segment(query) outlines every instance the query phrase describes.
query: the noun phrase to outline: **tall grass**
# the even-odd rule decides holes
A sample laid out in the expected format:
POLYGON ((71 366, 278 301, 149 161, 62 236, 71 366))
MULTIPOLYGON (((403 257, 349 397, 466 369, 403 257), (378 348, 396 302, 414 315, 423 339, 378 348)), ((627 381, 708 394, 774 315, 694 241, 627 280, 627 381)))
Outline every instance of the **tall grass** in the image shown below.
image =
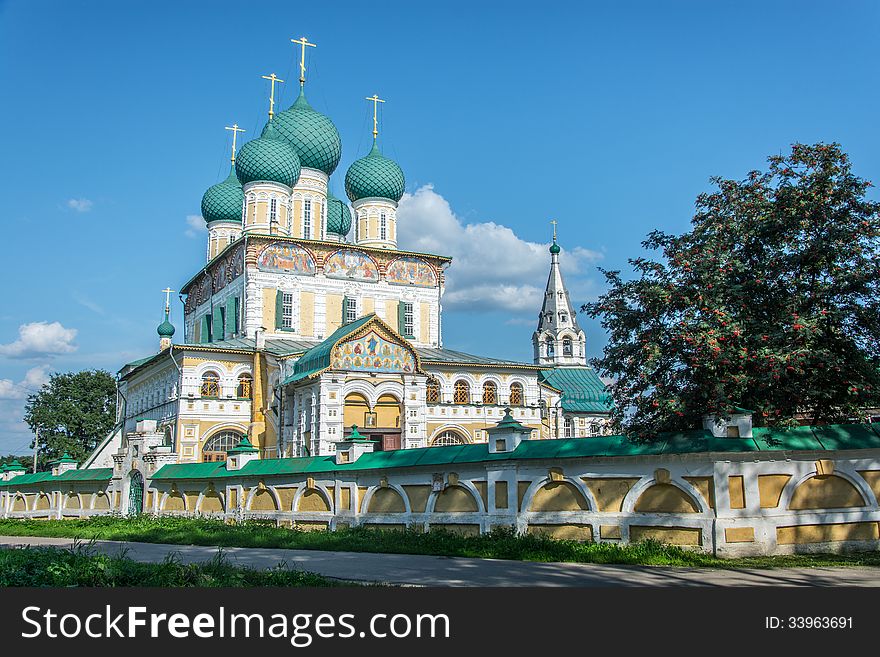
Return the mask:
POLYGON ((184 563, 174 555, 169 555, 162 563, 139 563, 127 557, 124 552, 113 557, 99 553, 86 544, 79 544, 70 549, 44 548, 17 548, 0 550, 0 586, 9 587, 128 587, 135 586, 158 587, 278 587, 333 586, 337 584, 319 575, 290 568, 283 564, 266 570, 232 566, 219 550, 213 559, 205 563, 184 563))
POLYGON ((0 519, 0 535, 41 536, 229 547, 278 548, 472 557, 549 562, 566 562, 732 568, 751 567, 755 568, 832 565, 880 565, 880 552, 864 552, 839 555, 800 555, 722 559, 703 553, 650 541, 626 545, 611 543, 584 543, 554 539, 540 535, 517 535, 512 529, 498 529, 485 535, 465 536, 445 531, 401 531, 366 528, 341 529, 337 531, 306 531, 276 527, 274 522, 246 521, 239 524, 226 524, 220 519, 143 515, 138 517, 101 516, 83 520, 34 520, 0 519))

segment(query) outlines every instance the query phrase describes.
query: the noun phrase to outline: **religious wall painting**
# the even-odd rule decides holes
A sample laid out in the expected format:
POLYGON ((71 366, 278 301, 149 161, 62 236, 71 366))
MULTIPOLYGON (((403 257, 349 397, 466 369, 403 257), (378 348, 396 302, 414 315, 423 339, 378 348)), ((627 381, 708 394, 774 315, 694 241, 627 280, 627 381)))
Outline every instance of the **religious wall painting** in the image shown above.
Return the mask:
POLYGON ((334 348, 331 361, 331 368, 340 370, 355 371, 386 372, 398 372, 411 373, 415 371, 415 361, 411 351, 399 344, 389 341, 374 331, 371 331, 362 337, 339 344, 334 348))
POLYGON ((300 275, 314 275, 316 270, 314 260, 307 250, 297 245, 277 242, 266 247, 258 256, 257 265, 260 270, 281 273, 290 273, 300 275))
POLYGON ((329 256, 324 263, 324 274, 331 278, 337 278, 350 279, 371 282, 375 282, 379 280, 378 266, 370 257, 363 253, 348 249, 342 249, 329 256))
POLYGON ((425 261, 418 258, 405 256, 397 259, 387 266, 385 278, 391 284, 420 286, 427 287, 432 287, 436 285, 436 278, 433 268, 425 261))

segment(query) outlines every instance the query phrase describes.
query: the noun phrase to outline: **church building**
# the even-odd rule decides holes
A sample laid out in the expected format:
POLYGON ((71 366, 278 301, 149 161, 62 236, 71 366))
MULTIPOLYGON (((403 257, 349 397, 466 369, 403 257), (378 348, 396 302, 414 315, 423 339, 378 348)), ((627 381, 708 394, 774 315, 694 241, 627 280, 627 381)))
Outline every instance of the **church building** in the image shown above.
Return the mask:
POLYGON ((610 398, 601 380, 586 362, 586 343, 559 268, 560 249, 555 232, 550 250, 550 272, 534 338, 531 364, 469 354, 445 347, 442 336, 442 300, 450 257, 398 249, 398 204, 404 194, 405 178, 400 166, 381 152, 377 116, 380 98, 373 96, 373 138, 370 150, 347 169, 342 182, 347 202, 330 192, 342 151, 341 137, 331 119, 312 108, 305 96, 305 47, 313 45, 303 37, 299 96, 289 108, 275 114, 275 84, 284 82, 272 74, 269 117, 260 135, 237 149, 238 125, 231 126, 233 141, 229 176, 206 191, 200 203, 208 231, 207 260, 179 290, 184 304, 181 337, 171 321, 170 289, 166 289, 165 318, 158 328, 160 350, 119 370, 119 426, 88 459, 83 467, 109 467, 139 420, 154 420, 163 433, 170 462, 221 461, 246 438, 262 458, 334 455, 337 445, 356 432, 381 451, 485 442, 509 406, 513 418, 529 430, 531 439, 598 436, 609 433, 610 398))

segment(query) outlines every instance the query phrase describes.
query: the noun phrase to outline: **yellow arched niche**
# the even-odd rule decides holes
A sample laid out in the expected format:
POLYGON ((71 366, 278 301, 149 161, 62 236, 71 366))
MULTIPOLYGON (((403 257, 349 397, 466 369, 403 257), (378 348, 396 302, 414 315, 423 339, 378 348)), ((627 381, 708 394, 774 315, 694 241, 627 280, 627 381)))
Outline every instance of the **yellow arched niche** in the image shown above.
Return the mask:
POLYGON ((256 511, 277 511, 278 509, 275 499, 271 492, 267 489, 261 489, 263 490, 258 490, 252 499, 250 509, 256 511))
POLYGON ((35 510, 49 510, 51 507, 51 502, 49 496, 44 493, 38 495, 36 501, 35 510))
POLYGON ((68 494, 65 499, 64 508, 67 509, 81 509, 81 504, 79 495, 75 494, 68 494))
POLYGON ((185 502, 181 492, 171 492, 166 498, 162 508, 163 511, 185 511, 185 502))
POLYGON ((405 505, 403 500, 399 493, 393 488, 377 488, 374 492, 370 499, 367 510, 368 513, 406 513, 405 505))
POLYGON ((471 492, 461 486, 449 486, 440 493, 437 498, 434 507, 434 512, 440 513, 473 512, 478 512, 478 507, 477 502, 471 492))
POLYGON ((801 483, 796 489, 789 504, 789 509, 796 510, 831 508, 862 507, 865 503, 857 488, 844 478, 834 475, 814 476, 801 483))
POLYGON ((110 501, 106 494, 102 492, 95 495, 93 505, 93 509, 100 510, 110 510, 110 501))
POLYGON ((346 395, 344 401, 344 413, 343 411, 344 426, 349 429, 353 424, 362 427, 365 425, 365 414, 370 411, 370 407, 366 398, 359 393, 354 392, 346 395))
POLYGON ((550 482, 538 489, 533 497, 527 511, 559 512, 566 511, 589 510, 589 504, 580 491, 570 483, 564 482, 550 482))
POLYGON ((215 513, 222 513, 224 509, 223 501, 218 492, 214 490, 205 492, 200 505, 200 512, 208 514, 215 513))
POLYGON ((324 496, 320 491, 314 489, 310 489, 305 491, 299 499, 296 511, 307 512, 330 512, 331 510, 324 496))
POLYGON ((683 491, 674 485, 662 483, 664 484, 655 484, 643 491, 632 509, 637 512, 670 513, 699 513, 699 505, 683 491))
POLYGON ((20 512, 27 511, 27 504, 24 496, 20 495, 16 495, 13 502, 12 511, 20 512))

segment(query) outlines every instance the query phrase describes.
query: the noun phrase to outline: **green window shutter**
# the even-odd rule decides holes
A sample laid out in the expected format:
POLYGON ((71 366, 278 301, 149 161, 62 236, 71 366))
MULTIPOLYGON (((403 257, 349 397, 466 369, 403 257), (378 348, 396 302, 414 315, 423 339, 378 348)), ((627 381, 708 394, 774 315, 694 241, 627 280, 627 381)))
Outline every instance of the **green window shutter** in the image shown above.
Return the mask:
POLYGON ((218 341, 223 340, 224 336, 223 315, 222 308, 217 308, 213 314, 213 326, 212 341, 218 341))
POLYGON ((236 322, 237 314, 237 297, 231 298, 227 301, 225 312, 226 326, 225 334, 230 337, 237 332, 237 320, 236 322))
POLYGON ((341 324, 347 324, 347 312, 349 300, 348 296, 344 296, 342 302, 342 309, 341 324))
POLYGON ((234 297, 234 324, 236 333, 241 333, 241 297, 234 297))
POLYGON ((405 303, 399 300, 398 305, 398 331, 400 335, 405 335, 405 303))
POLYGON ((206 314, 201 318, 201 324, 200 343, 207 343, 210 341, 209 328, 209 319, 210 315, 206 314))
POLYGON ((277 290, 276 293, 275 316, 275 326, 277 330, 283 327, 283 293, 281 290, 277 290))

